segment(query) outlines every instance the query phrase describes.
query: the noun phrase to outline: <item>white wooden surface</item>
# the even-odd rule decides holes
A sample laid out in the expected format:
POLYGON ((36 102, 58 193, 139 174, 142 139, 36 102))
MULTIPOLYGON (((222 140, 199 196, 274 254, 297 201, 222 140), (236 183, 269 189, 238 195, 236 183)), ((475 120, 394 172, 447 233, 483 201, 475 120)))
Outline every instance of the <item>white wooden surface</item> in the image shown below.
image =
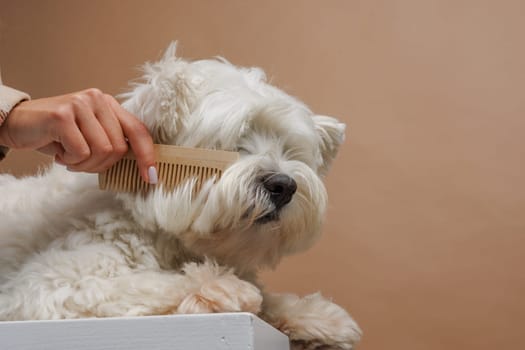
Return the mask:
POLYGON ((119 349, 132 350, 214 350, 289 350, 288 340, 286 336, 252 314, 248 313, 226 313, 218 314, 178 315, 123 318, 113 318, 37 321, 0 322, 0 350, 115 350, 119 349))

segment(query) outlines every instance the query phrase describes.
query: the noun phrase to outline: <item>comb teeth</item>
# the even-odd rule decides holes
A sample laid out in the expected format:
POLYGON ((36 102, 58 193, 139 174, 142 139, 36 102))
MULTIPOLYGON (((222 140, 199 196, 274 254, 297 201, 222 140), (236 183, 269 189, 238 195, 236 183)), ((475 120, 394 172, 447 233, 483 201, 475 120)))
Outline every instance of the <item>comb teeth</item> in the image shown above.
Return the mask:
POLYGON ((194 188, 194 193, 199 192, 206 181, 213 178, 219 179, 226 168, 232 163, 238 159, 239 154, 235 152, 218 151, 212 150, 183 148, 174 146, 160 145, 155 145, 157 163, 158 181, 158 185, 150 185, 143 181, 140 176, 136 161, 131 153, 130 153, 106 171, 99 174, 99 189, 120 192, 145 193, 156 186, 162 185, 162 188, 167 192, 172 191, 183 183, 193 178, 197 179, 194 188))

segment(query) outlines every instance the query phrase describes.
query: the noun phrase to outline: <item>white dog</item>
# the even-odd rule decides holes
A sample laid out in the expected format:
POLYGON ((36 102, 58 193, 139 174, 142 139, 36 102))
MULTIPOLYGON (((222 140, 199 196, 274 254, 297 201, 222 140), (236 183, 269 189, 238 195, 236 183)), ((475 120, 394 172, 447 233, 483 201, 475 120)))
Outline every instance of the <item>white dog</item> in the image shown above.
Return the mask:
POLYGON ((189 181, 167 195, 162 189, 155 189, 147 197, 98 191, 96 175, 69 172, 56 165, 43 175, 19 179, 6 175, 0 176, 0 314, 0 320, 18 320, 245 311, 255 313, 290 337, 293 345, 300 348, 324 347, 350 349, 360 339, 360 329, 345 310, 315 293, 304 298, 263 292, 255 277, 259 269, 276 265, 283 256, 303 250, 311 246, 320 234, 327 198, 322 179, 343 140, 345 126, 334 118, 315 115, 301 102, 265 82, 265 74, 258 68, 238 68, 221 59, 187 62, 175 56, 174 43, 159 62, 145 65, 144 81, 127 94, 123 106, 143 120, 157 143, 241 152, 240 160, 231 166, 218 181, 206 183, 197 195, 192 194, 195 181, 189 181))

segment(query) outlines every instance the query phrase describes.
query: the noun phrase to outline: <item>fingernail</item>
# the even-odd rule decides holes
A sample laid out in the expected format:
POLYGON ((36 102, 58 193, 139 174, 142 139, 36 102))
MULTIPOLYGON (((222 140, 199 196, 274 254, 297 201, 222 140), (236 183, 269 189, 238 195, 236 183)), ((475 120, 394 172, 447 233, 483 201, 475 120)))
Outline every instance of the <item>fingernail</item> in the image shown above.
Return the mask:
POLYGON ((157 184, 158 182, 158 177, 156 168, 154 166, 150 166, 148 169, 148 175, 149 183, 152 184, 157 184))

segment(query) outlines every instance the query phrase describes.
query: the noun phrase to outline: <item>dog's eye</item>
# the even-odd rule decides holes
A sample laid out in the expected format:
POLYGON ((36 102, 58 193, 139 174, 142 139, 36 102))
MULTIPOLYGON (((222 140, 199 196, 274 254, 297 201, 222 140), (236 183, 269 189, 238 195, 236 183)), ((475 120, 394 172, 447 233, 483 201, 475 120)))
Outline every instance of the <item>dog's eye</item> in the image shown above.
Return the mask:
POLYGON ((311 158, 311 151, 306 149, 302 149, 297 147, 289 147, 291 148, 287 148, 283 155, 285 159, 292 160, 303 162, 307 164, 310 162, 311 158))
POLYGON ((242 147, 238 147, 236 151, 240 153, 242 153, 246 154, 250 153, 246 148, 242 147))

